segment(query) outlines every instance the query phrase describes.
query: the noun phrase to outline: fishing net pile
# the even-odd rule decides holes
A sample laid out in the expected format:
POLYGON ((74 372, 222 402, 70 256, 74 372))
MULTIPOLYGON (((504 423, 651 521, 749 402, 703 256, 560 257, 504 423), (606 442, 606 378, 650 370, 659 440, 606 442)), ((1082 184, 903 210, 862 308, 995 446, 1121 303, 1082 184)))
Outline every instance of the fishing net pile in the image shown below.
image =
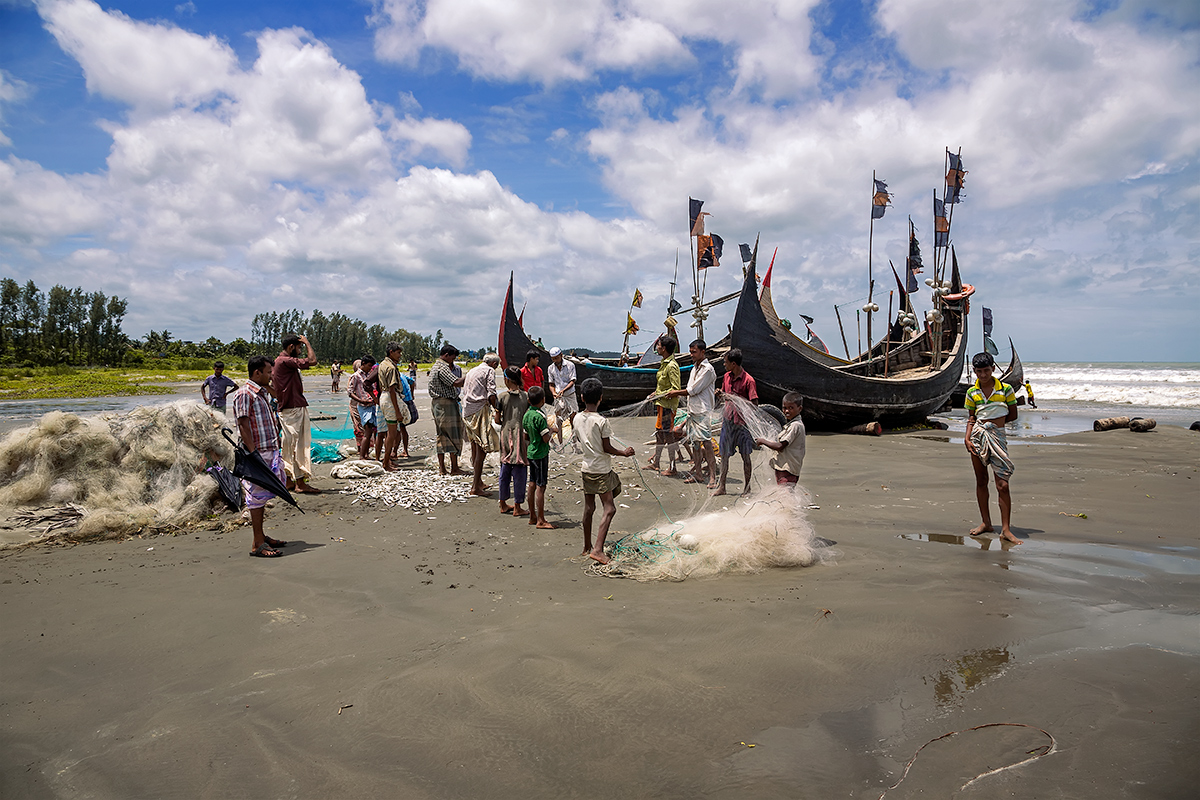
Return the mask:
POLYGON ((76 525, 60 534, 73 540, 115 538, 146 530, 165 530, 181 527, 211 514, 219 500, 216 481, 203 471, 209 462, 232 462, 232 448, 220 435, 221 426, 229 423, 225 416, 191 400, 141 407, 122 415, 81 416, 57 411, 45 414, 37 424, 10 432, 0 443, 0 509, 24 506, 76 506, 82 513, 76 525))
MULTIPOLYGON (((752 455, 752 484, 742 500, 725 506, 730 498, 710 498, 706 490, 685 518, 667 521, 611 542, 606 549, 610 564, 588 566, 588 574, 645 581, 661 580, 676 581, 727 574, 754 573, 770 568, 808 567, 835 558, 837 553, 815 533, 805 514, 812 501, 804 488, 776 486, 768 461, 771 451, 763 449, 752 455)), ((752 437, 776 440, 781 430, 777 410, 766 410, 738 397, 724 400, 739 415, 752 437)), ((742 476, 741 456, 735 454, 730 460, 730 476, 742 476)), ((714 433, 719 432, 723 408, 718 406, 711 421, 714 433)), ((636 415, 637 410, 630 408, 621 415, 636 415)))

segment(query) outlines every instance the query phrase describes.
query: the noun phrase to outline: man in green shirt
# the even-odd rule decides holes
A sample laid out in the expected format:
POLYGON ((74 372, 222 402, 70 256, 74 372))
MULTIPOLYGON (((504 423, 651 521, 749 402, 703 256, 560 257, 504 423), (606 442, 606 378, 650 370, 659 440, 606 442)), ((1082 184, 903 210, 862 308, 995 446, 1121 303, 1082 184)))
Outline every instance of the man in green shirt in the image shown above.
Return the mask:
POLYGON ((657 374, 656 389, 653 395, 657 412, 656 417, 655 435, 656 449, 653 457, 647 464, 647 468, 658 471, 663 447, 667 446, 669 457, 669 468, 659 474, 666 476, 673 476, 677 473, 675 467, 677 446, 676 437, 673 431, 675 413, 679 403, 679 397, 671 394, 681 388, 681 374, 675 355, 678 345, 677 341, 671 336, 663 336, 657 342, 655 347, 661 359, 657 374))

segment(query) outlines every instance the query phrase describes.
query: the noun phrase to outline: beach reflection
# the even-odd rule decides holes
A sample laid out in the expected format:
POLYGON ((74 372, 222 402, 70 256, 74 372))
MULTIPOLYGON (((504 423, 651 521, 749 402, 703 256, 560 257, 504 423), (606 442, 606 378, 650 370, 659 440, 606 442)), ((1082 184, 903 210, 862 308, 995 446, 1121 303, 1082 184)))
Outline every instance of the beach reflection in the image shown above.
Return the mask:
POLYGON ((951 666, 922 681, 927 684, 932 683, 936 702, 939 708, 944 710, 961 706, 965 695, 986 680, 1003 674, 1012 657, 1005 647, 996 647, 967 652, 952 662, 951 666))

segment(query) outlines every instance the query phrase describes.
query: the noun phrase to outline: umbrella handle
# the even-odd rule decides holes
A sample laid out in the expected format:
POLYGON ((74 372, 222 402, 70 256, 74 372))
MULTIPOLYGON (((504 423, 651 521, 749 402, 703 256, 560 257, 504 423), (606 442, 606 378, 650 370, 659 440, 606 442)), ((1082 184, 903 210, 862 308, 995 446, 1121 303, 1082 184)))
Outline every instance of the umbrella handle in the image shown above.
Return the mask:
POLYGON ((231 437, 229 429, 225 427, 221 427, 221 432, 224 438, 233 446, 235 450, 239 449, 242 446, 231 437))

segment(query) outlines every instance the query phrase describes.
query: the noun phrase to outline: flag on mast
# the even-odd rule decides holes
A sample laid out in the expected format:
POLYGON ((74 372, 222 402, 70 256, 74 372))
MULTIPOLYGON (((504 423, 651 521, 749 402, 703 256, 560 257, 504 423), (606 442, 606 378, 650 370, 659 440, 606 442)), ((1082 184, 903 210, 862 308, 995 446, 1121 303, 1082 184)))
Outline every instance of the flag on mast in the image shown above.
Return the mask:
POLYGON ((639 327, 631 314, 627 314, 627 322, 626 335, 636 335, 639 331, 639 327))
POLYGON ((872 219, 878 219, 882 218, 891 198, 891 194, 887 190, 887 183, 881 180, 874 179, 875 191, 873 198, 872 212, 871 215, 872 219))
POLYGON ((910 230, 910 246, 907 264, 910 274, 915 273, 919 273, 923 271, 923 262, 919 242, 915 234, 915 227, 909 218, 910 230))
POLYGON ((635 294, 631 303, 631 307, 642 308, 643 296, 641 292, 640 293, 640 288, 635 289, 635 294))
POLYGON ((720 258, 723 252, 723 239, 715 233, 711 235, 700 234, 697 238, 697 269, 705 269, 720 266, 720 258))
POLYGON ((708 216, 708 212, 702 212, 704 201, 689 198, 689 230, 691 236, 699 236, 704 234, 704 224, 703 217, 708 216))
POLYGON ((946 150, 949 161, 949 167, 946 178, 946 202, 951 204, 961 202, 960 192, 963 186, 967 172, 963 167, 961 157, 946 150))
POLYGON ((935 234, 935 247, 944 247, 948 246, 949 240, 949 222, 946 215, 945 204, 942 200, 938 199, 935 193, 934 200, 935 234))

